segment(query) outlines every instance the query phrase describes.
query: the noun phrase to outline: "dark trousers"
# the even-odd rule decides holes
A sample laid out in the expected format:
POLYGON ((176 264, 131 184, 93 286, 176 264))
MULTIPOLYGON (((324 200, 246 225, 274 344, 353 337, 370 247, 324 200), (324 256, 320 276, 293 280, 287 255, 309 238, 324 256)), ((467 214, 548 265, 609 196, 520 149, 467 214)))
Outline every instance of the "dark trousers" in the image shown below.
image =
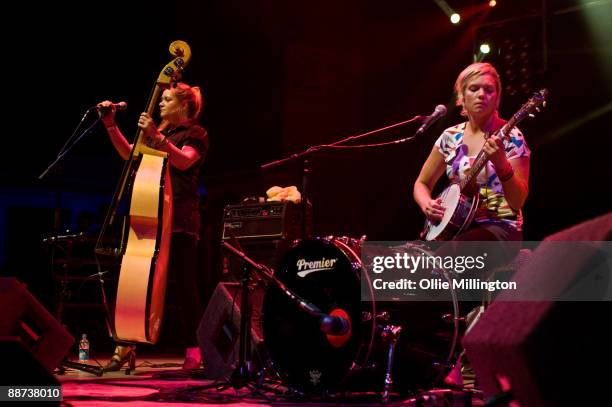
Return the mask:
POLYGON ((478 249, 474 246, 469 246, 461 242, 473 241, 480 242, 489 241, 493 242, 497 241, 501 243, 492 245, 490 248, 496 251, 493 256, 489 256, 499 263, 508 262, 517 254, 521 247, 522 237, 522 232, 518 231, 511 227, 497 222, 486 222, 488 223, 473 224, 468 229, 456 236, 453 240, 445 242, 436 250, 436 254, 446 256, 452 256, 460 254, 476 256, 481 253, 477 250, 472 253, 466 250, 467 248, 478 249))
POLYGON ((468 229, 457 236, 454 240, 465 241, 522 241, 523 239, 522 232, 515 229, 502 223, 496 222, 485 222, 487 223, 472 224, 468 229))
MULTIPOLYGON (((499 222, 486 222, 473 225, 450 241, 446 242, 436 250, 436 255, 453 257, 459 255, 476 257, 483 254, 482 249, 477 246, 464 243, 468 241, 479 242, 499 242, 487 246, 487 255, 486 268, 480 271, 474 270, 460 276, 464 278, 478 278, 482 281, 495 277, 501 269, 511 262, 520 251, 522 244, 522 232, 499 222)), ((460 296, 464 301, 461 308, 471 309, 473 305, 489 297, 487 292, 480 293, 473 291, 460 292, 460 296)))
MULTIPOLYGON (((198 326, 203 313, 201 298, 198 281, 198 241, 195 235, 182 232, 176 232, 172 234, 168 274, 175 280, 176 299, 183 332, 184 344, 185 347, 198 347, 197 334, 198 326)), ((167 319, 171 315, 166 315, 167 319)))

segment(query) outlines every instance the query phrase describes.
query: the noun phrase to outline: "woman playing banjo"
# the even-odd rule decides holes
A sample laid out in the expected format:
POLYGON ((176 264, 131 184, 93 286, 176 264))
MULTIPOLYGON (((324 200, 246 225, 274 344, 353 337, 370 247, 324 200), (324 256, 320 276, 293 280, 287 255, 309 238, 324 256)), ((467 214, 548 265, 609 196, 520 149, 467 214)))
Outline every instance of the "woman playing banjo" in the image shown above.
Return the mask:
POLYGON ((503 139, 496 135, 490 136, 507 122, 500 118, 498 112, 501 95, 501 81, 495 68, 490 63, 474 63, 465 68, 459 75, 455 83, 456 105, 462 107, 461 114, 467 117, 467 121, 446 129, 437 140, 422 168, 414 185, 413 197, 431 224, 440 224, 444 217, 446 208, 442 198, 432 198, 431 191, 444 172, 451 182, 460 182, 468 176, 477 155, 482 150, 488 155, 488 161, 480 173, 474 177, 466 191, 470 190, 480 198, 474 209, 473 219, 451 240, 489 241, 494 240, 522 240, 522 228, 523 220, 521 209, 528 195, 529 163, 530 151, 520 130, 515 127, 503 139))

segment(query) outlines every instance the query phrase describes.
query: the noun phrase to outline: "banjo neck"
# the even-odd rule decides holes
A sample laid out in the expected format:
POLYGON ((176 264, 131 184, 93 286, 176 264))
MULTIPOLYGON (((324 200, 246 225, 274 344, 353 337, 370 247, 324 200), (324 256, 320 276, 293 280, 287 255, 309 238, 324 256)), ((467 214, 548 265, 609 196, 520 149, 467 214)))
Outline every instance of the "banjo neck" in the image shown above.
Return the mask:
MULTIPOLYGON (((482 148, 476 158, 473 164, 469 173, 459 184, 461 193, 463 192, 468 185, 472 182, 484 167, 489 159, 489 155, 482 148)), ((509 132, 518 124, 519 120, 515 114, 511 119, 495 131, 493 135, 489 136, 485 134, 485 140, 493 136, 499 136, 503 139, 508 137, 509 132)))
MULTIPOLYGON (((527 116, 533 117, 533 111, 540 111, 540 106, 545 106, 548 93, 548 89, 542 89, 535 93, 507 122, 492 134, 508 140, 510 131, 527 116)), ((485 165, 489 158, 489 156, 485 151, 481 149, 467 177, 459 183, 461 193, 465 189, 480 172, 485 165)), ((490 137, 485 135, 486 139, 490 137)))

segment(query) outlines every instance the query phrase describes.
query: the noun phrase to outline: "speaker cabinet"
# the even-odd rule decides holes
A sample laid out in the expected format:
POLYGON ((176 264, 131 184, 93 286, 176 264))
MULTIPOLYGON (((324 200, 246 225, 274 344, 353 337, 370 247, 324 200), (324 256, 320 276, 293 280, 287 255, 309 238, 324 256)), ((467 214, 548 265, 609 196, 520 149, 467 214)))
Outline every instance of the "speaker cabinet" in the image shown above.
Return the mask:
MULTIPOLYGON (((612 354, 610 350, 612 331, 608 328, 612 306, 612 301, 587 302, 571 301, 558 301, 504 302, 500 296, 485 312, 463 340, 468 359, 474 370, 478 381, 490 405, 553 406, 602 405, 602 401, 608 399, 609 375, 606 371, 612 364, 612 354)), ((587 251, 570 251, 552 256, 545 243, 555 241, 601 241, 610 239, 612 228, 612 213, 548 236, 533 252, 528 262, 518 270, 513 279, 521 287, 520 282, 530 280, 551 287, 561 296, 570 284, 590 272, 596 253, 587 251)), ((609 264, 607 275, 599 282, 603 285, 610 285, 609 264)))
MULTIPOLYGON (((218 284, 200 322, 197 334, 199 346, 203 356, 206 376, 213 379, 229 376, 233 371, 239 359, 240 328, 240 321, 241 315, 240 308, 242 291, 240 283, 230 282, 223 282, 218 284)), ((261 310, 263 302, 264 292, 264 286, 257 286, 249 290, 249 299, 251 314, 251 340, 247 347, 249 349, 250 359, 256 367, 263 366, 267 358, 263 343, 263 337, 261 327, 261 310)))
MULTIPOLYGON (((39 367, 50 374, 54 369, 58 367, 74 342, 74 339, 58 321, 27 291, 26 287, 14 278, 0 278, 0 305, 3 315, 0 319, 0 336, 3 338, 1 344, 3 359, 6 364, 7 374, 2 375, 4 379, 13 381, 24 378, 25 382, 13 384, 23 385, 27 384, 34 385, 33 380, 39 380, 34 377, 30 381, 28 372, 39 371, 39 367)), ((43 381, 47 380, 40 374, 35 375, 43 381)))
POLYGON ((47 385, 52 386, 58 386, 59 382, 40 362, 19 337, 11 336, 0 336, 0 355, 2 355, 3 365, 5 370, 0 379, 0 385, 7 386, 43 386, 47 385))

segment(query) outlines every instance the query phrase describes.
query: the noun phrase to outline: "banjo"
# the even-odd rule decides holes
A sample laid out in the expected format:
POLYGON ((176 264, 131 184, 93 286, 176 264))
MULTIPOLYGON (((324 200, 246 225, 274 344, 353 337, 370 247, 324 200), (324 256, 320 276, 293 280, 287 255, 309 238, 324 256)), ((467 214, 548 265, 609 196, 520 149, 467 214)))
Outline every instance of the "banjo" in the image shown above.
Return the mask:
MULTIPOLYGON (((479 193, 471 194, 466 194, 465 189, 476 177, 487 163, 490 156, 482 149, 477 156, 469 173, 462 181, 450 185, 437 197, 442 199, 442 204, 446 209, 442 219, 438 224, 426 218, 425 226, 420 237, 428 241, 436 240, 441 241, 451 240, 468 226, 473 219, 480 202, 479 193)), ((533 117, 535 111, 539 111, 540 106, 545 106, 548 92, 545 88, 537 92, 514 114, 510 120, 501 127, 493 134, 503 139, 509 139, 509 134, 514 127, 527 116, 533 117)))

